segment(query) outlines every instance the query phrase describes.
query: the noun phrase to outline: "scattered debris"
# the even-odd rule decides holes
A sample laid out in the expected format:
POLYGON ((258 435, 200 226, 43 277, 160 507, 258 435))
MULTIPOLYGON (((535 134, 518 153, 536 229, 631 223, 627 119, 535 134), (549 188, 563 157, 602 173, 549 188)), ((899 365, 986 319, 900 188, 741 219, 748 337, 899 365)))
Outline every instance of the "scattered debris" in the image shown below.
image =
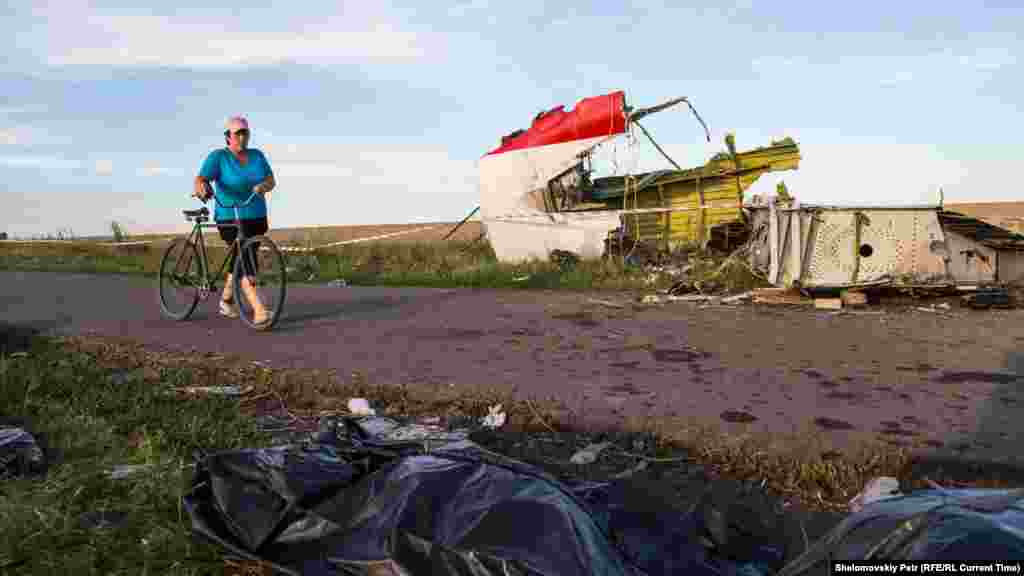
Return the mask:
POLYGON ((888 313, 884 310, 859 310, 841 309, 831 312, 832 315, 837 316, 883 316, 888 313))
POLYGON ((994 307, 999 308, 1011 308, 1012 306, 1008 287, 1003 286, 989 286, 980 288, 975 291, 962 297, 962 302, 973 309, 986 309, 994 307))
POLYGON ((21 476, 28 476, 42 474, 46 468, 46 457, 33 435, 20 427, 12 427, 0 426, 0 477, 21 476))
POLYGON ((467 222, 481 207, 477 206, 454 227, 443 237, 443 240, 447 240, 453 236, 457 230, 467 222))
POLYGON ((115 510, 98 510, 86 512, 79 516, 78 523, 79 528, 86 530, 104 530, 117 527, 124 523, 128 518, 128 513, 123 511, 115 510))
MULTIPOLYGON (((465 441, 469 434, 469 430, 463 429, 449 430, 439 424, 414 423, 402 424, 391 418, 373 416, 358 421, 358 430, 366 436, 389 442, 407 443, 411 442, 419 444, 421 448, 428 452, 432 451, 431 446, 435 449, 451 443, 465 441)), ((346 432, 334 426, 335 434, 346 432)))
POLYGON ((844 290, 841 294, 840 298, 842 301, 843 306, 848 307, 866 306, 868 302, 867 296, 864 292, 844 290))
POLYGON ((591 444, 577 452, 570 458, 570 462, 579 465, 584 465, 594 463, 601 452, 610 446, 610 442, 602 442, 600 443, 591 444))
POLYGON ((605 300, 592 298, 588 300, 589 303, 604 306, 611 308, 620 309, 625 308, 625 305, 605 300))
POLYGON ((177 391, 195 395, 203 394, 227 396, 242 396, 254 390, 254 386, 249 386, 244 389, 238 386, 215 386, 197 387, 176 388, 177 391))
POLYGON ((816 309, 837 310, 842 309, 842 300, 839 298, 814 298, 814 305, 816 309))
POLYGON ((361 398, 353 398, 348 401, 347 406, 349 412, 357 416, 373 416, 377 413, 370 406, 369 402, 365 399, 361 398))
POLYGON ((107 473, 108 478, 112 480, 120 480, 128 478, 136 474, 144 471, 153 467, 152 465, 146 464, 141 464, 137 465, 117 465, 107 473))
POLYGON ((648 465, 648 460, 645 459, 640 461, 637 465, 620 473, 613 476, 614 479, 623 479, 631 477, 637 473, 647 469, 648 465))
POLYGON ((813 300, 804 296, 797 290, 789 288, 760 288, 753 291, 753 299, 754 303, 765 304, 778 304, 801 305, 813 303, 813 300))
POLYGON ((254 420, 257 428, 260 432, 274 434, 276 439, 292 440, 291 433, 296 431, 296 422, 292 419, 265 413, 254 420))
POLYGON ((883 499, 900 496, 898 479, 891 477, 877 477, 866 483, 864 489, 853 498, 849 503, 850 511, 855 513, 860 511, 866 506, 883 499))
POLYGON ((646 305, 656 305, 661 304, 664 302, 660 296, 653 294, 646 294, 641 297, 640 303, 646 305))
POLYGON ((728 304, 732 304, 737 303, 743 301, 750 300, 753 296, 753 292, 749 291, 743 293, 722 298, 722 303, 728 304))
POLYGON ((498 404, 489 408, 489 414, 482 419, 482 426, 493 429, 502 427, 507 419, 507 415, 502 410, 502 405, 498 404))
POLYGON ((689 294, 691 295, 677 296, 669 296, 667 297, 669 301, 696 302, 706 302, 711 300, 715 297, 709 295, 695 294, 689 294))
POLYGON ((579 256, 572 252, 561 250, 553 250, 550 255, 551 262, 557 265, 562 272, 567 272, 573 270, 578 264, 580 260, 579 256))

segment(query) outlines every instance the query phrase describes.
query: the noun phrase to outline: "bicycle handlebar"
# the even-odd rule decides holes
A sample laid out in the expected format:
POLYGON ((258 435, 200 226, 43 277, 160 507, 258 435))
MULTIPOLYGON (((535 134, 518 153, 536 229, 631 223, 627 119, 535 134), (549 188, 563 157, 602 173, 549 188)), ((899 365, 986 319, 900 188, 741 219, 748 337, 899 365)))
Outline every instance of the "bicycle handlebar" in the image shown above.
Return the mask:
POLYGON ((232 208, 243 207, 249 204, 258 193, 254 189, 250 196, 244 203, 238 204, 237 203, 231 206, 227 206, 221 203, 217 197, 216 192, 212 195, 214 199, 216 204, 221 206, 225 208, 232 208))

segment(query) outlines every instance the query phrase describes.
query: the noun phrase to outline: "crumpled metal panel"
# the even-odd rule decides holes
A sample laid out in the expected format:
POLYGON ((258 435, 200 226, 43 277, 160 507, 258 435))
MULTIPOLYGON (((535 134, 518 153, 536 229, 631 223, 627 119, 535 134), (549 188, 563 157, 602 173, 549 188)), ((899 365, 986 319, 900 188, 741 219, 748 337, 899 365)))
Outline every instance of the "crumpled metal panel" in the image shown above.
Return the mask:
MULTIPOLYGON (((625 208, 671 208, 679 211, 630 215, 624 218, 627 233, 632 237, 648 240, 658 240, 671 247, 708 239, 712 227, 742 221, 742 197, 744 192, 765 173, 798 169, 801 158, 798 145, 787 139, 768 146, 737 153, 735 160, 719 154, 704 166, 677 172, 669 172, 655 179, 635 195, 631 192, 625 199, 625 208)), ((622 196, 622 191, 607 194, 606 200, 616 194, 622 196)))

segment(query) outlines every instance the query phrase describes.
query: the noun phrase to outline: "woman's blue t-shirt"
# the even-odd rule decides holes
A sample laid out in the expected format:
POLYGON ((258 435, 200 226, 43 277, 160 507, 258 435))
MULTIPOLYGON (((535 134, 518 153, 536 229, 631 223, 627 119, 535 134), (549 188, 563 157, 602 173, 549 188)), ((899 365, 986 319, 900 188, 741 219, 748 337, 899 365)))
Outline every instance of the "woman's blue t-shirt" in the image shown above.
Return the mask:
POLYGON ((234 220, 234 211, 232 206, 238 205, 240 219, 256 219, 267 217, 266 202, 263 196, 257 194, 248 205, 242 206, 252 193, 252 188, 272 174, 268 161, 260 150, 252 148, 246 150, 248 159, 245 165, 241 165, 232 152, 225 147, 211 152, 202 164, 199 175, 215 183, 215 192, 220 203, 226 206, 216 205, 214 219, 218 222, 228 222, 234 220))

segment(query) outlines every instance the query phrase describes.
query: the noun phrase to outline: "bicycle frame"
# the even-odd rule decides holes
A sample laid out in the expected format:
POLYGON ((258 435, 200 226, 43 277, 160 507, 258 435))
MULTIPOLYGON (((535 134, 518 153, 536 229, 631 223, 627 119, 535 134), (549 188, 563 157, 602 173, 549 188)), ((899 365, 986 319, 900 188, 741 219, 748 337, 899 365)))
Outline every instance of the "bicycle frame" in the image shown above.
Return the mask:
MULTIPOLYGON (((187 240, 195 243, 199 247, 200 259, 199 263, 202 276, 199 288, 204 296, 218 289, 216 285, 216 280, 220 279, 225 272, 225 268, 231 260, 233 255, 240 253, 241 245, 246 239, 239 214, 239 205, 230 206, 234 212, 234 223, 215 223, 206 224, 197 220, 187 240), (226 228, 235 228, 238 232, 235 239, 228 248, 228 252, 217 273, 212 279, 209 272, 209 258, 202 232, 202 228, 226 228)), ((188 270, 191 264, 192 251, 187 251, 187 257, 183 259, 186 263, 184 269, 188 270)), ((255 190, 241 206, 248 205, 256 195, 255 190)), ((215 194, 214 196, 215 203, 222 206, 227 207, 220 203, 215 194)))

